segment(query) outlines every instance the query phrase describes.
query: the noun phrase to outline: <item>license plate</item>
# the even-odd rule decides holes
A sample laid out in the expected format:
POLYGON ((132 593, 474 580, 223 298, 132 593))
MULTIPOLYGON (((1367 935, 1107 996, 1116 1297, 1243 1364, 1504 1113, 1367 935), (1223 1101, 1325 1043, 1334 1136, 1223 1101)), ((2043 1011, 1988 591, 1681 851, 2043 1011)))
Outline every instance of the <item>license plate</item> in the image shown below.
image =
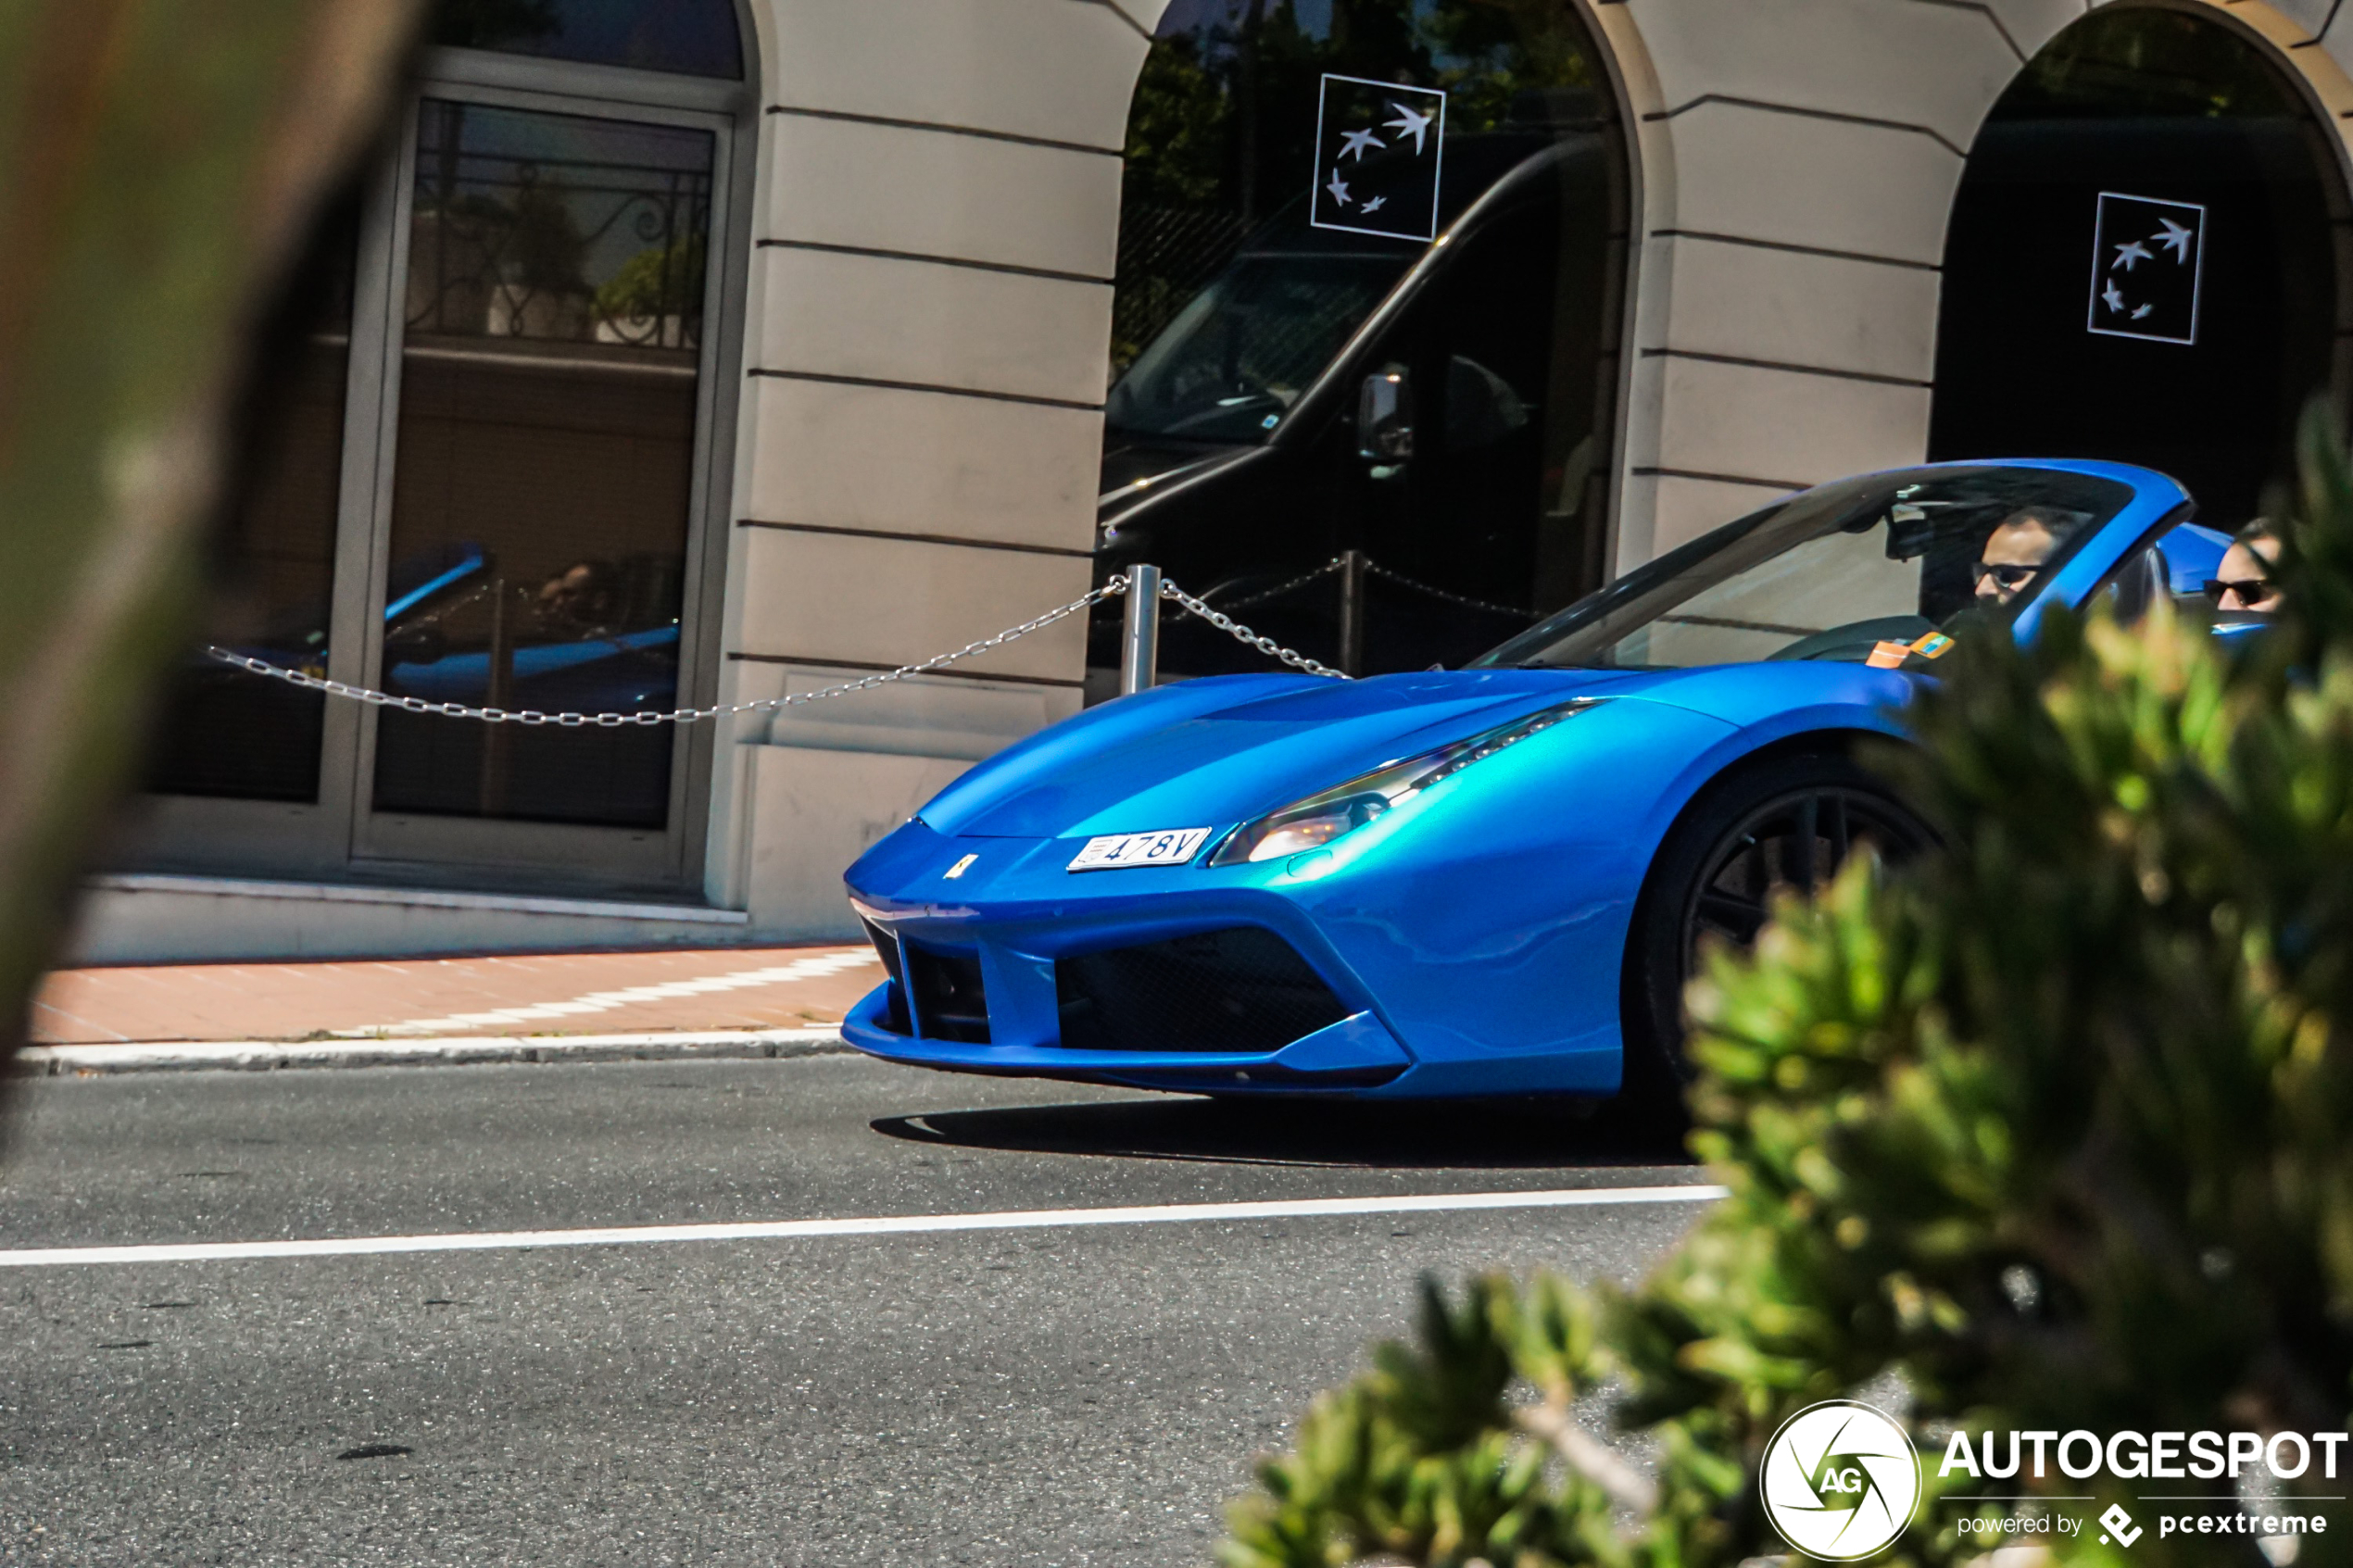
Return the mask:
POLYGON ((1203 827, 1093 836, 1065 868, 1072 872, 1186 863, 1200 848, 1212 830, 1203 827))

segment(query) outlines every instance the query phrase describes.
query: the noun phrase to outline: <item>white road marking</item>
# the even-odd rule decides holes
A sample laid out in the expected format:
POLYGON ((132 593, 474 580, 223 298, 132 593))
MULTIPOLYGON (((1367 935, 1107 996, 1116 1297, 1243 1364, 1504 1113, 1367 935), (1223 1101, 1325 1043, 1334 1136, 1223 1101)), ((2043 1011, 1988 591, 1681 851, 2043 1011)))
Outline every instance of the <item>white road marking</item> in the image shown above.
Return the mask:
POLYGON ((877 1217, 214 1243, 182 1243, 0 1249, 0 1268, 33 1268, 636 1245, 658 1243, 787 1239, 1039 1229, 1213 1221, 1234 1222, 1374 1215, 1704 1202, 1726 1197, 1727 1188, 1707 1185, 1666 1185, 1294 1199, 877 1217))
POLYGON ((642 1032, 597 1035, 474 1035, 432 1037, 372 1037, 291 1042, 248 1041, 149 1042, 24 1047, 12 1064, 19 1073, 78 1078, 138 1073, 230 1070, 308 1069, 585 1060, 716 1060, 773 1058, 849 1050, 834 1026, 798 1029, 642 1032))
POLYGON ((334 1031, 339 1038, 439 1035, 464 1028, 546 1021, 612 1010, 642 1002, 670 1000, 743 988, 823 977, 881 961, 871 947, 836 951, 760 969, 587 994, 571 999, 434 1018, 413 1020, 381 1027, 334 1031))

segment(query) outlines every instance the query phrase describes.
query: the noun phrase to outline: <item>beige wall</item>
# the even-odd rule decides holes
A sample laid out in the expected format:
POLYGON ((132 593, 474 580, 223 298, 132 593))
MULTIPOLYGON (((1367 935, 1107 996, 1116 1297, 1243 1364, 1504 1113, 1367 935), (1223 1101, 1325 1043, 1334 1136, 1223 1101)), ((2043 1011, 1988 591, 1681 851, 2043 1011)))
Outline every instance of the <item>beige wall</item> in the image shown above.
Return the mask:
MULTIPOLYGON (((1078 596, 1088 587, 1123 145, 1129 96, 1161 0, 757 0, 763 67, 755 230, 722 676, 723 701, 777 696, 930 657, 1078 596)), ((772 935, 840 935, 850 929, 838 875, 849 859, 975 759, 1078 709, 1084 623, 1076 618, 897 694, 866 694, 721 734, 706 891, 772 935)))
MULTIPOLYGON (((764 66, 747 380, 742 395, 723 686, 729 698, 773 696, 935 654, 1076 596, 1087 587, 1126 104, 1163 0, 757 0, 764 66)), ((1574 0, 1587 5, 1632 114, 1639 194, 1617 560, 1622 570, 1787 489, 1924 455, 1944 225, 1975 129, 2028 56, 2088 7, 2080 0, 1574 0)), ((771 935, 845 933, 838 870, 972 759, 1076 709, 1083 655, 1076 620, 964 668, 998 679, 938 678, 887 701, 870 695, 722 736, 708 891, 771 935)), ((2234 0, 2212 13, 2271 41, 2335 124, 2352 106, 2353 27, 2334 0, 2234 0)))

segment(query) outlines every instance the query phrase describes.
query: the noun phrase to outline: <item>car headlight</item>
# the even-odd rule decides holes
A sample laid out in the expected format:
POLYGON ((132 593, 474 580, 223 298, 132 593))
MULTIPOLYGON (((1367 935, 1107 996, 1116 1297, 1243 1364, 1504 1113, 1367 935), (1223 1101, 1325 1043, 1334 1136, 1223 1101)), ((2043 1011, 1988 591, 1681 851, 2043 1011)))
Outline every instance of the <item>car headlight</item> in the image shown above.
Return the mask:
POLYGON ((1232 833, 1209 858, 1208 865, 1216 866, 1277 859, 1323 846, 1371 822, 1457 771, 1597 705, 1601 698, 1579 698, 1539 710, 1422 755, 1391 763, 1255 819, 1232 833))

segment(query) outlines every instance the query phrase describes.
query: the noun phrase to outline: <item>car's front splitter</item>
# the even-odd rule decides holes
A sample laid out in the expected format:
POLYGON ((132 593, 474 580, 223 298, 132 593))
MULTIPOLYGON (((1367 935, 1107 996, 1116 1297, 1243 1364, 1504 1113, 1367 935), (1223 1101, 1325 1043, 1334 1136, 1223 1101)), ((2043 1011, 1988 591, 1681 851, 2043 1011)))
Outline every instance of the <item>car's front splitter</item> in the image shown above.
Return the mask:
POLYGON ((972 1043, 913 1036, 888 1028, 890 982, 862 997, 844 1020, 841 1032, 846 1042, 867 1054, 902 1064, 950 1071, 1228 1093, 1255 1091, 1363 1093, 1392 1084, 1414 1066, 1412 1056, 1370 1012, 1359 1012, 1271 1052, 1076 1050, 1051 1046, 972 1043))
POLYGON ((1619 1059, 1614 1034, 1563 1052, 1467 1060, 1416 1060, 1370 1013, 1359 1013, 1271 1053, 1080 1051, 1050 1045, 994 1045, 915 1037, 887 1027, 888 985, 861 999, 841 1026, 844 1040, 865 1054, 903 1065, 988 1075, 1042 1078, 1168 1091, 1221 1095, 1287 1094, 1386 1099, 1480 1098, 1529 1095, 1608 1096, 1618 1088, 1619 1059))

